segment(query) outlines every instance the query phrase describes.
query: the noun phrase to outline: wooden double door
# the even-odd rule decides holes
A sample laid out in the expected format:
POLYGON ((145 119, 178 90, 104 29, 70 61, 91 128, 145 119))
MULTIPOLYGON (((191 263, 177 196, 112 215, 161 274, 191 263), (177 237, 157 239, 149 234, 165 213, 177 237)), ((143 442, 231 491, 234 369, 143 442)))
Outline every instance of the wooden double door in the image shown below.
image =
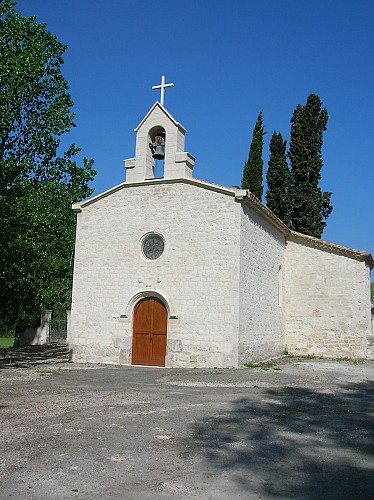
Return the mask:
POLYGON ((137 303, 134 309, 133 326, 132 359, 132 364, 139 365, 165 366, 165 362, 167 335, 167 311, 163 303, 159 300, 155 298, 146 298, 137 303))

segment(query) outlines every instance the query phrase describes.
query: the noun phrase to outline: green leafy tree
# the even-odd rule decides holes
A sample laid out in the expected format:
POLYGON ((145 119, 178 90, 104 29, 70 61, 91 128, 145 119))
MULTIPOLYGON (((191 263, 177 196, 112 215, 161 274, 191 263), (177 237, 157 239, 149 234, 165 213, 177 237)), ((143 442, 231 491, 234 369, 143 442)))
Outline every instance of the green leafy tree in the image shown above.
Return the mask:
POLYGON ((291 165, 292 229, 299 232, 320 238, 332 209, 330 202, 331 192, 322 192, 319 184, 323 163, 321 151, 323 143, 323 133, 327 128, 328 114, 326 109, 322 107, 322 102, 316 94, 310 94, 305 105, 298 105, 295 109, 291 122, 291 132, 289 154, 291 165))
POLYGON ((266 195, 267 205, 285 224, 289 226, 291 221, 291 214, 292 204, 290 196, 290 191, 291 177, 286 155, 286 145, 287 141, 283 139, 281 133, 274 132, 271 138, 269 147, 270 153, 268 164, 268 168, 266 176, 268 189, 266 195))
POLYGON ((0 260, 0 322, 7 327, 21 323, 32 323, 39 317, 41 308, 68 307, 72 276, 72 257, 75 233, 75 218, 70 205, 92 194, 89 183, 94 177, 93 160, 84 159, 81 167, 73 159, 81 150, 73 144, 64 153, 59 154, 60 138, 74 126, 73 102, 68 91, 68 85, 61 72, 66 46, 62 44, 34 17, 27 18, 15 11, 15 0, 0 0, 0 213, 2 224, 0 243, 2 250, 0 260))
POLYGON ((248 160, 245 163, 243 172, 242 185, 242 189, 248 189, 261 200, 263 192, 263 161, 262 157, 263 145, 263 136, 265 135, 263 123, 263 112, 261 111, 258 116, 255 126, 254 126, 252 139, 250 147, 248 160))

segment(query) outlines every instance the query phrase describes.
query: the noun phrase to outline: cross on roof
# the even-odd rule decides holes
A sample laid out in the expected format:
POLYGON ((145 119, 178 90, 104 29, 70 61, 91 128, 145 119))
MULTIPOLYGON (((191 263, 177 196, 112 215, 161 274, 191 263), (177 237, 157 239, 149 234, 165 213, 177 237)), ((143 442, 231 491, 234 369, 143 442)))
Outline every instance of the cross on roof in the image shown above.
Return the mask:
POLYGON ((161 83, 160 85, 152 86, 152 89, 161 89, 161 93, 160 100, 161 105, 164 106, 164 92, 165 88, 174 86, 174 83, 165 84, 165 78, 164 74, 161 78, 161 83))

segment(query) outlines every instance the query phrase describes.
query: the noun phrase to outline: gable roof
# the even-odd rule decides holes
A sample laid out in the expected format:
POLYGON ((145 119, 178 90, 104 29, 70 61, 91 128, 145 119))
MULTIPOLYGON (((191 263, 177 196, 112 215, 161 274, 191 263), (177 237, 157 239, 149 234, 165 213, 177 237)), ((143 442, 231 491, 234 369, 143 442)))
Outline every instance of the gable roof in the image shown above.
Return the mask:
POLYGON ((235 188, 232 188, 209 182, 194 178, 176 178, 168 179, 161 178, 157 179, 152 179, 136 182, 123 182, 99 194, 80 202, 74 203, 71 208, 76 212, 81 212, 83 208, 111 195, 112 194, 123 189, 158 184, 170 184, 183 183, 197 186, 208 189, 235 197, 235 196, 238 191, 243 192, 243 190, 235 188))
POLYGON ((167 111, 165 107, 161 105, 157 100, 152 107, 145 116, 139 124, 134 130, 136 133, 139 129, 148 118, 153 112, 156 108, 159 108, 167 117, 169 119, 173 122, 173 124, 185 133, 187 132, 187 128, 186 130, 180 123, 176 121, 172 115, 167 111))
POLYGON ((374 267, 374 260, 372 256, 369 252, 354 249, 333 243, 294 231, 287 226, 265 205, 251 192, 247 190, 234 187, 229 187, 195 178, 178 178, 176 179, 154 179, 138 182, 124 182, 106 191, 86 200, 72 205, 72 209, 76 212, 81 212, 83 208, 111 195, 116 192, 126 188, 158 184, 170 184, 183 183, 193 185, 205 189, 211 190, 234 197, 236 201, 248 205, 274 226, 285 236, 286 240, 293 241, 318 249, 332 253, 345 256, 360 261, 364 261, 372 270, 374 267))

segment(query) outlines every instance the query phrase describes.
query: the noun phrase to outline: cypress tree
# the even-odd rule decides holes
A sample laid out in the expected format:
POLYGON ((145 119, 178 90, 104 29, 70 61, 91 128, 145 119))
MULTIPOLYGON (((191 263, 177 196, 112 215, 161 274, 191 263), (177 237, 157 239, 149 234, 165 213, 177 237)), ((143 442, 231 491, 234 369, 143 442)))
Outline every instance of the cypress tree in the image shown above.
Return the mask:
POLYGON ((325 221, 333 210, 330 203, 331 193, 322 191, 319 185, 323 163, 321 151, 323 143, 323 133, 327 128, 328 114, 326 109, 322 107, 322 102, 316 94, 310 94, 305 105, 298 105, 295 109, 291 121, 291 131, 290 146, 288 155, 290 159, 291 165, 292 228, 299 232, 320 238, 326 225, 325 221))
POLYGON ((242 189, 248 189, 261 200, 263 192, 263 162, 262 158, 263 142, 263 136, 265 135, 263 123, 263 112, 260 110, 255 126, 254 126, 252 139, 250 147, 248 160, 245 163, 243 172, 242 185, 242 189))
POLYGON ((290 186, 291 178, 286 156, 286 145, 287 141, 283 139, 281 133, 274 132, 271 138, 269 147, 270 149, 270 155, 268 163, 268 168, 266 176, 268 189, 266 195, 267 205, 286 225, 290 225, 291 219, 291 209, 292 205, 290 195, 290 186))

